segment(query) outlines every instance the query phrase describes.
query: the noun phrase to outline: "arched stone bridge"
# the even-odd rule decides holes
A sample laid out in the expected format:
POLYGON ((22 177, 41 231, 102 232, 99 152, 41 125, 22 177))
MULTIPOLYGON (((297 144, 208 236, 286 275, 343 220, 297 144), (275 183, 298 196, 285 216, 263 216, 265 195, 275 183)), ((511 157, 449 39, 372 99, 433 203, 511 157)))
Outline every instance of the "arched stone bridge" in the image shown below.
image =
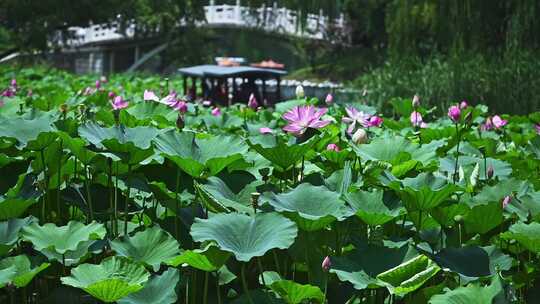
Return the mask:
MULTIPOLYGON (((236 0, 236 5, 216 5, 213 0, 204 8, 206 20, 197 22, 195 26, 220 28, 233 27, 259 29, 272 33, 287 35, 311 39, 328 39, 332 40, 337 37, 348 39, 349 33, 343 13, 338 18, 332 19, 322 14, 322 10, 319 14, 308 14, 304 20, 297 11, 278 7, 276 2, 273 6, 264 6, 257 8, 242 6, 240 0, 236 0)), ((117 23, 111 24, 98 24, 87 27, 74 27, 70 28, 72 38, 67 41, 67 46, 82 46, 90 44, 98 44, 134 38, 136 34, 134 24, 121 32, 117 23)), ((185 24, 184 20, 180 20, 179 25, 185 24)))

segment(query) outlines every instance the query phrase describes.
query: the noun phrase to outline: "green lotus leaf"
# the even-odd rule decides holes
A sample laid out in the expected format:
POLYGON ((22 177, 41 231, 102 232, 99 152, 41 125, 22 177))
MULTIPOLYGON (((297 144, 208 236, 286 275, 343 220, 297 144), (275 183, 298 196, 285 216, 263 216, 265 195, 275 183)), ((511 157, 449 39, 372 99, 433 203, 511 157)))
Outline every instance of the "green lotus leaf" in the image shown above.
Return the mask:
POLYGON ((291 168, 300 161, 303 156, 311 149, 318 139, 314 136, 305 142, 300 144, 289 142, 290 143, 285 142, 279 138, 277 138, 270 136, 263 136, 261 137, 251 137, 248 142, 250 147, 275 165, 277 170, 285 171, 291 168))
POLYGON ((19 239, 19 233, 22 228, 33 223, 38 221, 35 217, 30 216, 26 218, 20 219, 11 219, 7 221, 0 222, 0 256, 6 255, 13 246, 19 239))
POLYGON ((346 209, 345 202, 341 200, 338 193, 329 190, 324 186, 314 186, 307 183, 299 184, 295 189, 286 193, 275 194, 270 192, 265 192, 261 198, 261 202, 267 202, 274 207, 277 212, 283 212, 297 223, 301 229, 309 231, 319 230, 338 218, 342 218, 346 209))
POLYGON ((374 288, 384 286, 384 283, 377 279, 378 275, 403 263, 419 255, 413 248, 406 245, 395 248, 391 248, 373 245, 358 245, 356 249, 345 255, 331 258, 332 264, 330 271, 336 274, 341 281, 347 281, 353 284, 354 288, 360 290, 367 288, 374 288))
POLYGON ((43 263, 38 266, 33 268, 29 259, 26 255, 20 255, 18 256, 8 257, 0 261, 0 273, 8 271, 11 275, 2 278, 2 275, 0 274, 0 288, 4 287, 6 284, 11 283, 17 287, 23 287, 29 284, 32 280, 37 274, 50 266, 50 263, 43 263))
POLYGON ((481 247, 475 246, 465 246, 467 247, 453 248, 445 248, 443 249, 433 256, 433 260, 443 269, 448 269, 457 273, 465 279, 472 280, 481 277, 495 275, 498 270, 509 270, 512 265, 512 257, 502 253, 499 249, 494 246, 481 247))
POLYGON ((143 289, 128 295, 122 299, 118 300, 118 304, 167 304, 176 303, 177 300, 176 287, 180 279, 180 272, 176 269, 169 269, 160 275, 155 275, 150 278, 148 282, 145 283, 143 289))
POLYGON ((334 171, 330 177, 325 180, 325 184, 329 190, 338 192, 341 195, 345 194, 348 190, 352 182, 352 172, 351 165, 350 161, 346 161, 344 165, 343 169, 338 170, 334 171))
POLYGON ((419 288, 428 280, 436 274, 440 269, 436 264, 424 255, 420 255, 378 275, 377 274, 377 279, 384 282, 390 293, 402 296, 414 291, 419 288))
POLYGON ((491 202, 491 203, 479 205, 474 206, 464 217, 464 222, 465 228, 468 233, 485 233, 491 230, 496 227, 503 222, 503 218, 502 207, 500 202, 491 202))
POLYGON ((211 176, 215 175, 234 162, 242 158, 242 154, 247 153, 247 147, 243 144, 242 140, 237 137, 220 135, 222 136, 203 137, 191 132, 183 132, 181 133, 171 130, 157 136, 154 142, 158 151, 159 151, 171 160, 185 172, 191 176, 197 178, 201 177, 206 173, 211 176))
POLYGON ((64 254, 69 251, 73 251, 77 250, 79 244, 91 240, 103 239, 106 233, 106 230, 104 226, 94 221, 87 225, 76 221, 71 221, 65 226, 61 226, 59 227, 51 223, 47 223, 42 226, 36 223, 30 225, 23 228, 21 235, 24 240, 31 242, 36 250, 40 251, 45 249, 49 249, 60 254, 64 254))
POLYGON ((505 239, 513 239, 517 241, 521 245, 530 251, 534 253, 540 253, 540 223, 534 222, 527 224, 520 222, 512 225, 507 231, 500 236, 505 239))
POLYGON ((15 138, 19 143, 18 147, 22 149, 32 140, 36 140, 33 146, 34 150, 40 150, 35 148, 46 147, 45 143, 49 140, 49 135, 43 135, 39 138, 40 133, 54 131, 52 117, 44 115, 45 116, 38 117, 34 119, 25 119, 21 117, 11 117, 8 119, 1 119, 2 128, 0 130, 0 137, 15 138))
POLYGON ((63 284, 82 289, 94 297, 104 302, 109 303, 115 302, 128 295, 142 289, 145 282, 149 279, 150 275, 142 265, 131 263, 126 259, 113 256, 103 260, 101 264, 96 265, 92 264, 82 264, 71 270, 71 275, 67 277, 62 277, 61 280, 63 284))
POLYGON ((54 260, 67 266, 73 266, 78 264, 82 261, 89 257, 91 253, 99 253, 102 249, 98 249, 94 251, 90 251, 90 248, 98 241, 92 240, 79 242, 75 250, 69 250, 62 254, 57 252, 54 248, 51 247, 42 249, 40 252, 47 257, 49 261, 54 260))
POLYGON ((473 201, 469 203, 472 205, 486 204, 492 202, 501 202, 504 197, 511 194, 516 193, 520 196, 526 192, 528 187, 528 182, 512 178, 500 182, 495 185, 491 186, 485 186, 477 195, 473 197, 473 201))
POLYGON ((23 174, 18 177, 17 184, 7 191, 4 195, 0 194, 0 220, 6 220, 20 216, 32 205, 36 203, 41 194, 34 184, 36 181, 36 177, 31 174, 23 174))
POLYGON ((203 271, 210 272, 219 270, 223 266, 229 258, 231 254, 228 252, 224 252, 214 245, 210 244, 205 249, 187 250, 180 255, 168 261, 167 264, 177 268, 179 265, 186 264, 192 267, 203 271))
POLYGON ((355 211, 357 216, 368 225, 373 226, 381 225, 393 219, 398 216, 404 211, 397 200, 389 200, 391 199, 384 200, 384 191, 376 189, 372 192, 364 191, 360 191, 352 193, 348 193, 345 195, 345 199, 355 211))
POLYGON ((111 242, 111 249, 115 251, 118 255, 130 258, 137 262, 142 262, 152 267, 155 271, 159 270, 161 263, 169 260, 179 253, 179 245, 177 241, 165 231, 156 226, 154 226, 136 233, 134 236, 124 237, 120 240, 115 240, 111 242))
POLYGON ((273 291, 283 299, 286 303, 293 304, 306 303, 304 301, 315 300, 321 303, 323 302, 324 296, 323 292, 317 287, 309 284, 304 285, 288 280, 282 280, 279 275, 275 272, 267 272, 269 271, 263 273, 264 280, 259 280, 264 282, 273 291))
POLYGON ((99 126, 97 123, 90 122, 80 126, 78 130, 80 137, 84 139, 98 148, 103 149, 105 148, 102 142, 106 140, 116 140, 120 145, 128 143, 132 143, 136 147, 143 150, 150 149, 152 140, 161 132, 157 129, 152 127, 140 126, 132 128, 128 128, 121 126, 115 126, 107 128, 99 126))
POLYGON ((480 303, 493 303, 494 298, 503 291, 501 284, 497 276, 494 276, 492 283, 488 286, 483 286, 471 284, 465 287, 459 287, 453 290, 448 291, 443 294, 435 295, 429 300, 429 304, 457 304, 480 303))
POLYGON ((297 235, 298 230, 294 222, 276 213, 258 213, 252 216, 230 213, 232 214, 218 214, 213 216, 208 219, 196 219, 191 228, 191 234, 194 240, 198 242, 209 241, 215 241, 222 250, 232 252, 238 261, 249 261, 251 258, 264 255, 267 251, 275 248, 286 249, 290 247, 297 235))
POLYGON ((263 183, 260 181, 255 181, 247 185, 238 193, 234 193, 227 185, 224 181, 216 177, 209 177, 206 184, 196 184, 196 187, 201 197, 208 208, 214 212, 226 212, 235 211, 250 214, 254 212, 251 202, 251 193, 257 192, 256 187, 263 183))
POLYGON ((436 156, 436 150, 445 144, 445 140, 435 140, 421 146, 410 142, 403 137, 397 136, 390 137, 378 137, 372 140, 369 144, 355 145, 351 146, 357 155, 366 160, 377 161, 385 161, 396 165, 400 163, 395 161, 401 153, 407 153, 411 158, 413 160, 419 161, 425 165, 437 159, 436 156))
POLYGON ((402 182, 403 188, 399 187, 397 182, 391 182, 390 187, 396 190, 403 201, 406 207, 410 211, 418 210, 427 211, 437 206, 443 202, 459 188, 452 184, 448 184, 446 180, 439 178, 427 173, 420 173, 417 177, 411 178, 405 178, 402 182))
POLYGON ((161 116, 165 118, 170 121, 174 122, 178 115, 176 111, 171 111, 170 107, 166 105, 160 103, 154 102, 141 102, 136 104, 133 106, 129 107, 126 111, 133 116, 139 120, 149 120, 154 117, 161 116))

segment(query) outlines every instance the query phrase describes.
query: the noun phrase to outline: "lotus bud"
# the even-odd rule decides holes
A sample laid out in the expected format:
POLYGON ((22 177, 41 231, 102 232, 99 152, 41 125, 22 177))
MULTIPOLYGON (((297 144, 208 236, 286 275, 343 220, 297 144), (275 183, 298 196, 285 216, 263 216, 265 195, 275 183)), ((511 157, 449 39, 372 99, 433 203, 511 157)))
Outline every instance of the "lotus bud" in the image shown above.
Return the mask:
POLYGON ((330 151, 332 151, 339 152, 340 150, 339 146, 335 145, 337 144, 332 143, 330 144, 328 144, 326 149, 330 151))
POLYGON ((17 82, 15 78, 13 78, 10 83, 11 86, 15 88, 17 87, 17 82))
POLYGON ((95 83, 95 87, 96 89, 100 89, 101 88, 101 84, 100 80, 96 80, 95 83))
POLYGON ((221 111, 219 107, 216 107, 212 109, 211 114, 214 116, 219 116, 221 115, 221 111))
POLYGON ((329 256, 327 256, 323 259, 322 266, 321 264, 323 272, 328 272, 332 266, 332 264, 329 256))
POLYGON ((249 96, 248 107, 254 110, 257 110, 258 106, 258 103, 256 99, 254 94, 252 94, 249 96))
POLYGON ((258 207, 258 202, 260 195, 261 194, 257 192, 253 192, 252 194, 251 192, 251 200, 252 206, 255 212, 257 211, 258 207))
POLYGON ((468 107, 468 103, 464 100, 462 102, 461 100, 460 106, 459 104, 460 109, 464 109, 468 107))
POLYGON ((412 107, 416 109, 417 108, 420 106, 420 100, 418 95, 414 95, 412 102, 412 107))
POLYGON ((363 129, 360 128, 353 134, 352 139, 355 144, 362 144, 367 142, 367 132, 363 129))
POLYGON ((455 216, 454 217, 454 221, 457 223, 462 223, 464 219, 462 215, 457 215, 455 216))
POLYGON ((305 97, 305 94, 303 86, 299 85, 296 88, 295 93, 297 98, 300 99, 305 97))
POLYGON ((501 203, 502 204, 502 208, 504 209, 511 203, 512 199, 513 198, 509 195, 508 195, 504 197, 501 203))
POLYGON ((327 95, 325 99, 325 103, 328 105, 332 104, 333 102, 333 97, 330 93, 328 94, 327 95))
POLYGON ((460 118, 461 112, 460 108, 457 106, 451 106, 448 111, 448 117, 454 122, 458 122, 460 118))
POLYGON ((116 96, 116 94, 112 91, 111 90, 108 94, 108 98, 110 99, 114 99, 116 96))
POLYGON ((492 165, 490 165, 487 170, 487 178, 490 179, 493 177, 494 173, 494 169, 492 165))

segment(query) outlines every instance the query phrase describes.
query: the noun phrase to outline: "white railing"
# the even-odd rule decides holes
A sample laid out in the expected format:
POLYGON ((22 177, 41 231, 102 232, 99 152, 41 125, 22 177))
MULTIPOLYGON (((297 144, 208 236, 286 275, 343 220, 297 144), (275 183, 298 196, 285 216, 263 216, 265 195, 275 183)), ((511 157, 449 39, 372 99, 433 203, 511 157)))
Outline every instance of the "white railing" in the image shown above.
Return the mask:
MULTIPOLYGON (((205 15, 205 20, 196 23, 196 26, 223 27, 233 27, 256 28, 271 32, 314 39, 328 39, 331 31, 334 35, 338 32, 340 37, 348 37, 348 32, 346 23, 342 13, 339 18, 332 20, 322 14, 322 10, 319 14, 308 14, 303 25, 297 11, 282 8, 278 8, 276 4, 271 7, 264 6, 257 8, 253 8, 240 5, 239 1, 234 5, 213 5, 214 1, 210 1, 210 5, 204 7, 205 15)), ((103 24, 91 25, 88 27, 74 27, 70 28, 72 38, 67 40, 67 45, 74 46, 134 38, 136 25, 132 24, 122 34, 117 23, 114 22, 110 24, 103 24)), ((180 20, 179 24, 184 25, 186 21, 180 20)))

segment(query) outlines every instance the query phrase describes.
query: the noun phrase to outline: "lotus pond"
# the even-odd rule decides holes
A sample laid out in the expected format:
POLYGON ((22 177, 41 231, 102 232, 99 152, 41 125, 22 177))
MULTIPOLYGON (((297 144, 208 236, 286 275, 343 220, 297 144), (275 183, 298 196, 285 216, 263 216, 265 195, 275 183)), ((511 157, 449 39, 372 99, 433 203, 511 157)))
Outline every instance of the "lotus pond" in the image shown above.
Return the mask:
POLYGON ((189 102, 172 90, 182 87, 180 80, 117 75, 105 80, 87 76, 78 77, 56 71, 26 69, 4 71, 0 77, 0 303, 253 303, 538 303, 540 299, 540 112, 521 117, 490 112, 487 106, 457 101, 448 109, 425 107, 420 98, 395 98, 381 110, 369 106, 369 94, 361 101, 341 104, 305 97, 299 88, 298 98, 269 107, 254 99, 225 108, 201 101, 189 102))

